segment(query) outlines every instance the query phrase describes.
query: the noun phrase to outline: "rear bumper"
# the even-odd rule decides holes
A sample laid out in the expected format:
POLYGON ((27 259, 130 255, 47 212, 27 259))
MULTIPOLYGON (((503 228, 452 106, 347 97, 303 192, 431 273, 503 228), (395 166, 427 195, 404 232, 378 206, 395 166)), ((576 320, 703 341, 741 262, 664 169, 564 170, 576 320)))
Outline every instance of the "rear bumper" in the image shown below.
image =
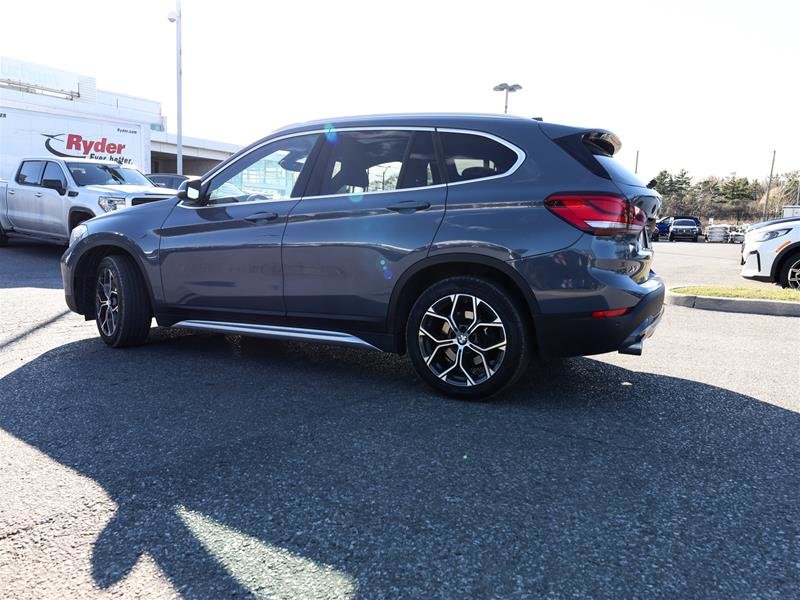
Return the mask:
POLYGON ((664 280, 654 275, 649 280, 655 289, 643 297, 630 313, 622 316, 611 318, 593 318, 589 315, 538 315, 535 323, 539 352, 544 356, 580 356, 620 351, 639 344, 653 334, 662 317, 665 292, 664 280))

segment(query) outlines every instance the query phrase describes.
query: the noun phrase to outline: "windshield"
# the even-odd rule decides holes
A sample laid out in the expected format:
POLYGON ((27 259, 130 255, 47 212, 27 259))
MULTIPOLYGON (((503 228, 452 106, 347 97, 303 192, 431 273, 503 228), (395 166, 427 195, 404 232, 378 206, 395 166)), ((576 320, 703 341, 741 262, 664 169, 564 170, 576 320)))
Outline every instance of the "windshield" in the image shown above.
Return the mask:
POLYGON ((152 187, 152 183, 141 173, 135 169, 115 165, 95 163, 66 163, 77 185, 81 186, 94 185, 139 185, 152 187))
POLYGON ((673 222, 674 227, 675 226, 696 226, 696 224, 693 220, 685 219, 678 219, 673 222))

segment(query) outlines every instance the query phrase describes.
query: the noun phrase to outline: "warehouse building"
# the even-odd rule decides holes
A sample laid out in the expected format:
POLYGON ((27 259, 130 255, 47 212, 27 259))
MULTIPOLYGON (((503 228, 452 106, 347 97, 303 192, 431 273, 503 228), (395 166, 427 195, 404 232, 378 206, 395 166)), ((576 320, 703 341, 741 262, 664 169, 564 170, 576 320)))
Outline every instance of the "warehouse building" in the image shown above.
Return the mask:
MULTIPOLYGON (((177 161, 176 136, 167 133, 166 118, 161 115, 161 102, 97 89, 95 78, 7 58, 0 58, 0 178, 8 178, 22 156, 57 156, 110 158, 126 164, 134 164, 144 172, 175 173, 177 161)), ((183 135, 183 169, 185 174, 201 175, 239 149, 237 145, 183 135)))

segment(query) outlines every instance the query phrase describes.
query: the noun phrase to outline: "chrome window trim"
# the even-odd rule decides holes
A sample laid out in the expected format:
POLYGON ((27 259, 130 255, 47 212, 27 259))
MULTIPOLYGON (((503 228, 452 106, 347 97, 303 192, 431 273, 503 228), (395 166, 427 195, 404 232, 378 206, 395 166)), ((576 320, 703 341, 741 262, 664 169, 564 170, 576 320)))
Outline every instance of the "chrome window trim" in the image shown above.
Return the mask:
POLYGON ((525 151, 504 139, 492 134, 483 131, 451 128, 437 128, 437 132, 442 133, 450 133, 476 135, 490 139, 512 150, 517 156, 517 160, 506 172, 496 175, 449 183, 447 185, 452 186, 468 184, 485 181, 493 180, 510 176, 520 167, 527 157, 525 151))
MULTIPOLYGON (((360 127, 356 126, 339 128, 332 126, 334 132, 385 131, 425 131, 447 133, 454 133, 480 136, 497 142, 515 152, 517 159, 509 170, 501 174, 464 181, 446 183, 395 190, 382 190, 350 194, 332 194, 314 195, 249 202, 238 202, 197 206, 188 206, 181 201, 176 205, 182 208, 194 210, 244 205, 248 206, 290 200, 321 199, 419 191, 451 186, 468 184, 502 178, 512 175, 521 165, 527 157, 523 150, 510 142, 493 134, 479 130, 468 129, 408 126, 368 126, 360 127)), ((245 157, 269 144, 296 137, 307 135, 317 135, 329 133, 329 128, 287 134, 266 140, 240 156, 233 161, 215 170, 208 176, 201 179, 201 187, 221 172, 245 157)))

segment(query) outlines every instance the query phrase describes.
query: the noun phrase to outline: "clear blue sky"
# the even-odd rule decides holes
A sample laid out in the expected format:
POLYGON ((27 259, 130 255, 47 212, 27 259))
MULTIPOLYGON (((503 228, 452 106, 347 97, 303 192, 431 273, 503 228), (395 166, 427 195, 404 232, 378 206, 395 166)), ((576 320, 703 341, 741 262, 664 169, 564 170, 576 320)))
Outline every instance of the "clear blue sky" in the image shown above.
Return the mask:
MULTIPOLYGON (((502 95, 491 90, 497 82, 520 83, 524 89, 512 96, 510 112, 557 122, 602 127, 615 131, 624 140, 620 158, 632 167, 636 149, 640 150, 640 173, 647 178, 661 169, 687 168, 694 176, 738 174, 766 178, 773 148, 777 150, 777 172, 800 168, 800 2, 793 0, 729 1, 631 1, 489 2, 409 0, 396 4, 370 1, 268 2, 184 0, 184 132, 189 135, 245 144, 286 123, 347 114, 419 111, 502 112, 502 95)), ((142 0, 127 3, 90 0, 71 2, 30 0, 4 3, 0 54, 97 77, 98 88, 161 100, 172 131, 175 125, 175 35, 166 15, 175 5, 169 0, 142 0)))

